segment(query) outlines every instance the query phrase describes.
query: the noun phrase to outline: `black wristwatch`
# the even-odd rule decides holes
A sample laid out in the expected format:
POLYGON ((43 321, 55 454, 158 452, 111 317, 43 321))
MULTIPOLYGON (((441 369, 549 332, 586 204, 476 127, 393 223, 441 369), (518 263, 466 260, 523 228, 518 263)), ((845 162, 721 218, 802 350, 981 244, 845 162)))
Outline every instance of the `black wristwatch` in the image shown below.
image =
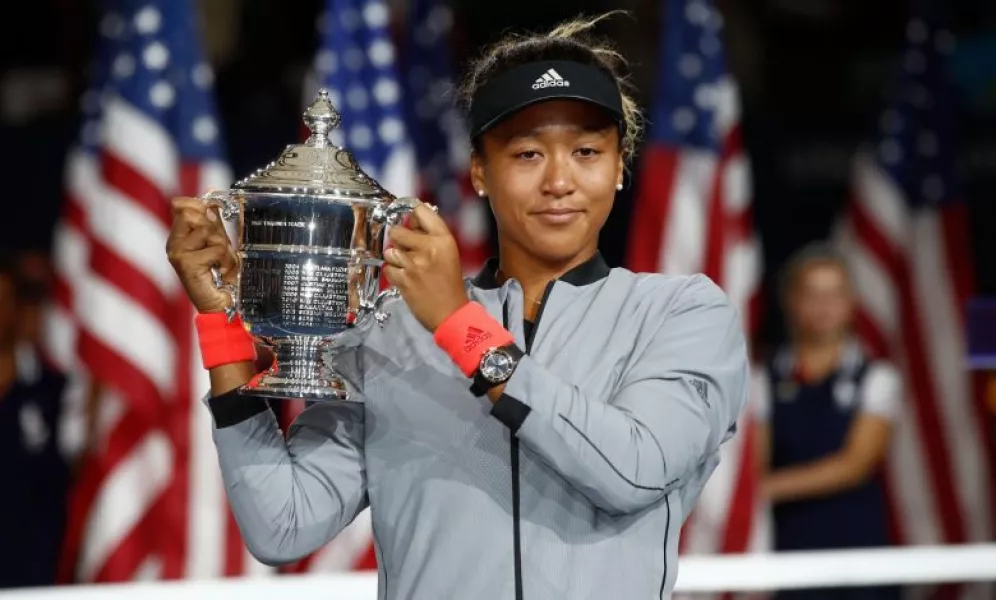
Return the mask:
POLYGON ((478 369, 475 373, 471 390, 476 396, 483 396, 492 388, 505 382, 511 377, 524 353, 514 343, 499 347, 491 348, 485 352, 480 360, 478 369))

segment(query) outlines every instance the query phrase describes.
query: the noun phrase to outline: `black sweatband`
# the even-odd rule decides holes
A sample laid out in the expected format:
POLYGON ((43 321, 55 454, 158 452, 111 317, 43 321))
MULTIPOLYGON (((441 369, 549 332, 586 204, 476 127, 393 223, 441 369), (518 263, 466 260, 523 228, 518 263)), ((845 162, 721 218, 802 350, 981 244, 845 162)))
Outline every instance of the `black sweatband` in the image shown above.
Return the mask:
POLYGON ((538 102, 555 99, 571 99, 589 102, 607 110, 622 128, 624 124, 621 92, 614 79, 597 67, 573 61, 537 61, 509 69, 488 82, 477 91, 472 100, 469 118, 471 140, 475 138, 516 112, 538 102))
POLYGON ((221 429, 235 425, 247 420, 269 409, 269 405, 266 399, 240 395, 238 387, 228 392, 209 398, 207 402, 215 421, 216 428, 221 429))

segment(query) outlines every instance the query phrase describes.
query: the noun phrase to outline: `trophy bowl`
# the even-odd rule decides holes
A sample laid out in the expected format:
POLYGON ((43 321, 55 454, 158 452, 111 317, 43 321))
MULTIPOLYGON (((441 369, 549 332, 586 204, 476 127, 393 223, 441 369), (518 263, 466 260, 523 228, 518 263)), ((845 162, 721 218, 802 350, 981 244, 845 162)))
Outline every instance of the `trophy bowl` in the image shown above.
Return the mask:
POLYGON ((276 358, 271 366, 239 389, 240 394, 270 398, 319 400, 351 400, 344 381, 333 365, 335 356, 349 346, 348 333, 354 327, 383 323, 388 317, 381 304, 398 293, 393 288, 382 290, 381 273, 385 237, 390 226, 399 224, 419 202, 416 198, 396 198, 360 169, 350 151, 332 144, 327 134, 339 125, 340 118, 324 88, 304 114, 304 121, 312 135, 302 144, 287 146, 276 160, 234 184, 230 190, 210 192, 201 198, 210 206, 217 208, 222 218, 235 224, 234 246, 240 262, 235 284, 226 283, 215 269, 215 285, 229 294, 233 300, 226 312, 230 321, 239 315, 257 342, 270 348, 276 358))

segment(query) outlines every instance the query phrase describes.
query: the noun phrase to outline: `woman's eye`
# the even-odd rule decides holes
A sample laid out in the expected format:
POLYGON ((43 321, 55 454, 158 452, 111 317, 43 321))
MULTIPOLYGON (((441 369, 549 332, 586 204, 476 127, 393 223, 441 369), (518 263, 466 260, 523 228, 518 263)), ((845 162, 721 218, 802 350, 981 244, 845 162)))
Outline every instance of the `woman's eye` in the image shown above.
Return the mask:
POLYGON ((600 153, 597 149, 589 147, 582 147, 576 151, 580 156, 585 157, 591 157, 600 153))
POLYGON ((531 150, 521 152, 517 153, 516 156, 523 159, 530 160, 535 158, 539 155, 537 151, 531 150))

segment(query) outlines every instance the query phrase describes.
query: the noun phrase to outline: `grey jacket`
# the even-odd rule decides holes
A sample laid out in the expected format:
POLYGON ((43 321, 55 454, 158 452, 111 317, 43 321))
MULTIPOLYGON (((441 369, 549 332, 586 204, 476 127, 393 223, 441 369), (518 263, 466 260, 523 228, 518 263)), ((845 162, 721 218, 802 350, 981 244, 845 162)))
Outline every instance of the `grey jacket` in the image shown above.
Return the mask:
POLYGON ((522 288, 513 279, 498 287, 490 267, 467 283, 469 294, 514 333, 521 348, 528 349, 497 404, 471 393, 468 381, 399 300, 388 305, 392 314, 386 325, 363 330, 361 348, 343 355, 339 364, 362 403, 317 403, 297 417, 286 442, 271 411, 230 393, 208 400, 215 419, 214 437, 230 502, 249 550, 264 563, 292 562, 331 541, 363 508, 370 507, 378 561, 380 599, 446 600, 652 599, 668 597, 676 577, 679 530, 718 461, 720 445, 732 435, 748 393, 748 359, 739 318, 723 292, 706 277, 649 275, 611 268, 598 256, 549 285, 530 341, 524 337, 522 288))

